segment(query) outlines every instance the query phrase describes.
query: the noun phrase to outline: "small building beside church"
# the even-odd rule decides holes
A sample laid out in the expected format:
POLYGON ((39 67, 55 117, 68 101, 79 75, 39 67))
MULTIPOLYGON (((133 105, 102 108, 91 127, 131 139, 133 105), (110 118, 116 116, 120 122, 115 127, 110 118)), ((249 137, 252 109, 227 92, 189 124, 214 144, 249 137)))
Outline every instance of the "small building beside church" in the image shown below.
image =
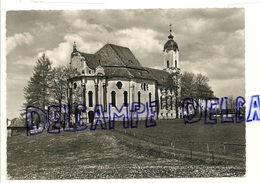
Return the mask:
MULTIPOLYGON (((130 114, 134 115, 138 112, 132 104, 137 105, 140 113, 141 108, 145 106, 150 113, 153 112, 155 115, 155 119, 160 118, 158 119, 174 118, 179 115, 176 114, 175 101, 176 99, 173 92, 165 89, 167 88, 166 82, 170 74, 174 72, 181 72, 179 66, 179 49, 178 45, 174 40, 170 29, 170 34, 163 48, 163 58, 162 62, 164 66, 164 70, 152 69, 154 68, 143 67, 139 60, 135 56, 129 48, 112 44, 106 44, 95 53, 94 54, 82 52, 88 50, 77 50, 76 44, 73 45, 73 50, 71 54, 70 63, 71 68, 76 68, 79 74, 69 79, 70 92, 71 104, 83 104, 87 106, 85 113, 88 123, 93 120, 94 109, 97 104, 101 104, 103 108, 104 114, 107 118, 117 111, 125 111, 127 118, 130 118, 130 114), (156 106, 154 106, 154 101, 156 101, 156 106)), ((145 119, 147 117, 147 113, 143 113, 138 115, 139 120, 145 119)), ((179 108, 179 114, 181 111, 179 108)))
POLYGON ((26 133, 27 129, 25 121, 24 121, 20 118, 15 118, 13 119, 12 119, 10 123, 7 127, 7 137, 9 137, 23 134, 24 136, 26 133))

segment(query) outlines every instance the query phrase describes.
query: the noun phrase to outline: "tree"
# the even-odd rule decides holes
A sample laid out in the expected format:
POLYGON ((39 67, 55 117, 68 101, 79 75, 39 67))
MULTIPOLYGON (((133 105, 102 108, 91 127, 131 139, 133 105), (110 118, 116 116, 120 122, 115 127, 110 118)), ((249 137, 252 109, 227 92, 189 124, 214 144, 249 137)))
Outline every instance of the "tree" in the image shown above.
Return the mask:
POLYGON ((235 114, 236 110, 236 98, 235 100, 233 96, 229 96, 228 99, 228 113, 233 114, 235 114))
MULTIPOLYGON (((208 83, 209 79, 201 74, 196 75, 190 72, 185 72, 182 74, 179 69, 178 69, 169 75, 169 76, 166 83, 167 87, 168 90, 169 88, 172 92, 173 91, 175 103, 176 112, 176 116, 178 119, 178 109, 181 105, 181 101, 185 99, 186 98, 190 98, 198 100, 196 101, 203 100, 209 98, 214 97, 214 93, 208 83)), ((195 106, 196 110, 198 110, 198 106, 195 106)))
MULTIPOLYGON (((62 104, 69 104, 71 99, 70 98, 70 91, 68 79, 74 76, 77 74, 77 70, 76 69, 72 69, 71 67, 67 65, 68 66, 60 66, 53 68, 52 72, 51 73, 52 78, 50 90, 51 92, 51 97, 52 105, 57 105, 62 106, 62 104)), ((62 109, 60 109, 60 111, 59 115, 61 116, 62 112, 62 109)), ((73 98, 78 98, 79 94, 75 97, 73 98)))
POLYGON ((189 98, 193 98, 195 94, 195 74, 188 72, 184 72, 182 75, 181 79, 180 83, 181 81, 180 87, 181 85, 181 99, 189 98))
POLYGON ((52 78, 51 84, 52 100, 53 104, 61 105, 68 102, 68 81, 66 81, 70 78, 73 71, 75 72, 76 71, 69 68, 71 67, 67 66, 59 66, 55 68, 54 67, 51 73, 52 78))
POLYGON ((52 67, 51 66, 52 64, 48 57, 45 56, 45 54, 41 54, 43 55, 37 59, 36 65, 33 70, 33 75, 28 82, 28 86, 24 88, 24 94, 26 102, 23 105, 23 111, 22 116, 24 116, 26 107, 29 106, 34 106, 39 107, 44 110, 49 104, 50 106, 50 91, 51 71, 52 67))
POLYGON ((209 83, 209 78, 205 76, 204 76, 201 74, 197 74, 195 78, 195 93, 196 91, 195 95, 197 99, 205 99, 210 97, 214 97, 214 93, 211 89, 211 88, 208 83, 209 83))
MULTIPOLYGON (((166 90, 170 90, 173 95, 173 100, 175 101, 174 104, 176 114, 176 118, 178 118, 179 117, 178 112, 179 114, 178 109, 179 105, 180 107, 180 82, 182 75, 180 69, 177 69, 175 70, 171 73, 170 74, 168 78, 167 79, 166 83, 167 87, 166 90)), ((168 92, 165 94, 168 95, 168 92)), ((169 98, 171 97, 166 97, 169 98)))
POLYGON ((211 98, 209 97, 214 97, 214 93, 208 83, 209 81, 209 79, 201 74, 198 74, 196 75, 192 73, 188 72, 185 72, 182 74, 180 88, 181 86, 181 98, 182 100, 186 98, 193 98, 197 100, 202 99, 211 98))

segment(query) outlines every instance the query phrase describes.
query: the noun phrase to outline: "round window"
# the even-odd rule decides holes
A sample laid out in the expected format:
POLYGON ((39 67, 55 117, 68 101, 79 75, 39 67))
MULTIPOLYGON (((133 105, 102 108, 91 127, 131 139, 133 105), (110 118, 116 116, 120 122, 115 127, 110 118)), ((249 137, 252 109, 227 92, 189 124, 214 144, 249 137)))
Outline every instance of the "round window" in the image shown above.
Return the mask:
POLYGON ((122 87, 122 82, 120 81, 118 81, 116 85, 118 88, 119 89, 123 88, 122 87))

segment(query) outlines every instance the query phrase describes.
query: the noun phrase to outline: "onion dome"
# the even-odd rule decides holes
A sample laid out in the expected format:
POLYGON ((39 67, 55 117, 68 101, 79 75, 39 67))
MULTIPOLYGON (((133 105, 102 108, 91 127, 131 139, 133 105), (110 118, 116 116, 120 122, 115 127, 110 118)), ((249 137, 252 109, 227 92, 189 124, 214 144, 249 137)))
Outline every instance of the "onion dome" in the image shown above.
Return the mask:
MULTIPOLYGON (((179 51, 178 45, 173 39, 174 37, 171 33, 172 31, 170 27, 170 35, 168 37, 169 40, 164 44, 164 50, 162 51, 168 50, 166 51, 174 50, 174 51, 178 50, 179 51)), ((171 24, 170 25, 171 27, 171 24)))
POLYGON ((179 51, 178 45, 173 39, 169 39, 164 45, 164 51, 167 50, 169 51, 172 50, 176 51, 177 49, 179 51))

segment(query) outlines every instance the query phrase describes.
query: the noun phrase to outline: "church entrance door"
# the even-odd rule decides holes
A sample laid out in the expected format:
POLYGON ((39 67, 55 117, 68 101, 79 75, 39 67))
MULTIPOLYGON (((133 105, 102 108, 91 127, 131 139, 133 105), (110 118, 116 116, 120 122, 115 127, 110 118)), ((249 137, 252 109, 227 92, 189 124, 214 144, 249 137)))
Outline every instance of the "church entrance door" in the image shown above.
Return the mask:
POLYGON ((89 123, 92 123, 94 119, 94 112, 93 111, 89 111, 88 113, 89 123))

